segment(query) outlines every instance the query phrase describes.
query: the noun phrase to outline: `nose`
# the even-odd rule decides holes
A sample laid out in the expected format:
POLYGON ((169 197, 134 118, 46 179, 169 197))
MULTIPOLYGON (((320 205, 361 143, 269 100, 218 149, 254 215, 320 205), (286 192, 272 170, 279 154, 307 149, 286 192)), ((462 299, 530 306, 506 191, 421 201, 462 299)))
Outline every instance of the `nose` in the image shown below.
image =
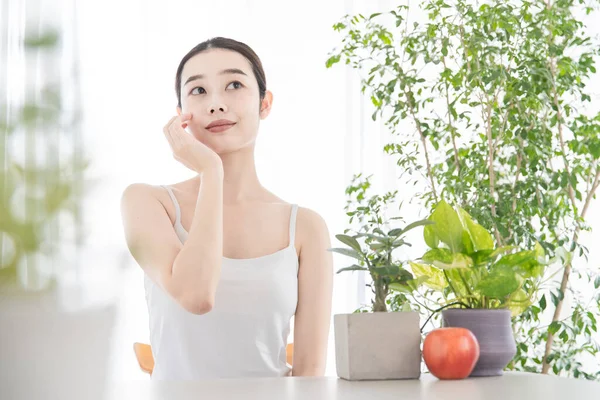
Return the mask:
POLYGON ((220 111, 222 113, 226 113, 227 111, 227 106, 223 104, 211 104, 208 109, 207 112, 212 115, 213 115, 218 111, 220 111))

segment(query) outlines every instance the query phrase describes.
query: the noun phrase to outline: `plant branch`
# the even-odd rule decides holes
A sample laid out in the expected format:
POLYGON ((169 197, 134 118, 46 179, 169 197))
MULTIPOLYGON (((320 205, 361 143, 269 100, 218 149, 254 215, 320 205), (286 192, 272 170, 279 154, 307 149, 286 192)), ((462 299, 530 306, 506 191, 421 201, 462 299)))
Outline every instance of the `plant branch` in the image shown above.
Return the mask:
POLYGON ((435 201, 437 204, 438 198, 435 186, 435 182, 433 176, 430 162, 429 157, 427 145, 426 138, 422 130, 421 125, 415 114, 414 109, 414 100, 413 95, 411 91, 407 92, 407 97, 409 101, 409 107, 411 115, 415 123, 424 149, 424 153, 426 161, 427 173, 431 183, 435 201))
POLYGON ((465 307, 466 308, 472 308, 467 305, 459 301, 460 302, 455 302, 441 307, 433 311, 422 326, 420 330, 422 332, 424 328, 430 320, 437 312, 441 311, 446 308, 456 305, 461 305, 465 307))
MULTIPOLYGON (((452 115, 450 109, 449 86, 447 80, 445 82, 446 103, 447 107, 448 123, 450 130, 453 148, 454 152, 455 164, 455 168, 458 173, 460 173, 460 166, 458 152, 456 144, 455 134, 455 130, 452 121, 452 115)), ((446 61, 445 57, 441 57, 445 71, 447 68, 446 61)))
POLYGON ((500 235, 496 222, 497 217, 495 195, 495 172, 493 167, 494 157, 494 145, 492 139, 492 130, 491 126, 492 110, 492 104, 488 95, 486 95, 487 103, 487 109, 484 114, 486 122, 486 132, 488 143, 488 170, 490 186, 490 196, 491 198, 490 205, 494 227, 494 234, 499 246, 503 246, 503 242, 500 235))
MULTIPOLYGON (((550 353, 554 339, 554 335, 549 331, 545 349, 543 360, 542 373, 547 374, 550 367, 549 363, 547 359, 550 353)), ((563 294, 565 293, 572 268, 572 257, 566 264, 563 273, 560 289, 563 294)), ((600 171, 598 171, 595 182, 590 191, 587 195, 586 204, 589 205, 589 201, 593 196, 598 186, 597 180, 600 179, 600 171)), ((557 321, 561 313, 564 297, 557 302, 552 321, 557 321)), ((573 247, 577 244, 579 232, 582 225, 578 224, 575 229, 571 243, 573 247)), ((588 208, 584 207, 581 215, 581 219, 584 219, 588 208)))

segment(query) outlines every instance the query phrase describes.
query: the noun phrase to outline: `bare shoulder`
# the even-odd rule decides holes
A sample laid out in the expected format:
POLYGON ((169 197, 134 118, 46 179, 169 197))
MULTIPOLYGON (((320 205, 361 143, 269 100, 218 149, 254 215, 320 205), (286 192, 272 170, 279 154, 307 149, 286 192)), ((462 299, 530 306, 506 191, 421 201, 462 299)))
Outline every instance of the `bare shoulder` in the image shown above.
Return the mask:
POLYGON ((326 248, 330 247, 329 229, 325 220, 317 211, 304 207, 298 207, 297 218, 297 234, 300 240, 300 254, 304 250, 308 250, 312 248, 326 248))
POLYGON ((152 200, 157 200, 161 201, 162 193, 163 189, 158 186, 148 184, 144 183, 132 183, 127 186, 124 190, 122 194, 121 199, 122 204, 125 203, 137 203, 152 200))
POLYGON ((148 198, 154 194, 155 188, 151 185, 143 183, 132 183, 127 186, 124 190, 121 196, 121 202, 132 202, 136 203, 144 198, 148 198))

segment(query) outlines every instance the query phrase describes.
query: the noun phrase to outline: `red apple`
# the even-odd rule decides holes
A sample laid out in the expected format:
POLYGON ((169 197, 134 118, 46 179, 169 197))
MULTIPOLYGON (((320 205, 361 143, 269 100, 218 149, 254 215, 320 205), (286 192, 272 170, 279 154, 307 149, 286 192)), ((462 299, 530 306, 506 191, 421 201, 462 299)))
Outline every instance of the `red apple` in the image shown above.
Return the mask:
POLYGON ((439 379, 449 380, 450 379, 463 379, 469 376, 479 358, 480 350, 478 342, 476 338, 471 331, 465 328, 451 327, 434 329, 426 337, 423 344, 423 358, 430 372, 439 379))

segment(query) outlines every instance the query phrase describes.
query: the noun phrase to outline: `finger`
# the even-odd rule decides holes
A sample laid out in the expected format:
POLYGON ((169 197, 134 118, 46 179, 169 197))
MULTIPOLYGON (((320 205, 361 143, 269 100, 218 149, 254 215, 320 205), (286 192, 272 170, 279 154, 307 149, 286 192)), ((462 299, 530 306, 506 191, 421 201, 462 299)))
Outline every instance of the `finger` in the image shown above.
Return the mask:
POLYGON ((185 122, 191 120, 193 116, 192 113, 188 112, 186 113, 182 113, 180 117, 182 122, 185 122))
POLYGON ((173 145, 173 139, 171 135, 170 128, 170 127, 175 119, 177 117, 172 117, 174 118, 171 118, 168 124, 163 128, 163 132, 168 141, 171 146, 173 145))
POLYGON ((163 132, 167 133, 166 132, 166 130, 170 127, 173 122, 177 117, 176 115, 174 118, 173 116, 165 126, 164 125, 163 132))
POLYGON ((184 135, 186 134, 181 127, 176 124, 172 124, 170 128, 169 128, 171 139, 172 137, 173 143, 174 145, 179 148, 183 146, 184 142, 184 135))
POLYGON ((179 116, 181 117, 182 127, 183 129, 187 128, 188 124, 188 123, 193 117, 192 113, 186 113, 179 116))

